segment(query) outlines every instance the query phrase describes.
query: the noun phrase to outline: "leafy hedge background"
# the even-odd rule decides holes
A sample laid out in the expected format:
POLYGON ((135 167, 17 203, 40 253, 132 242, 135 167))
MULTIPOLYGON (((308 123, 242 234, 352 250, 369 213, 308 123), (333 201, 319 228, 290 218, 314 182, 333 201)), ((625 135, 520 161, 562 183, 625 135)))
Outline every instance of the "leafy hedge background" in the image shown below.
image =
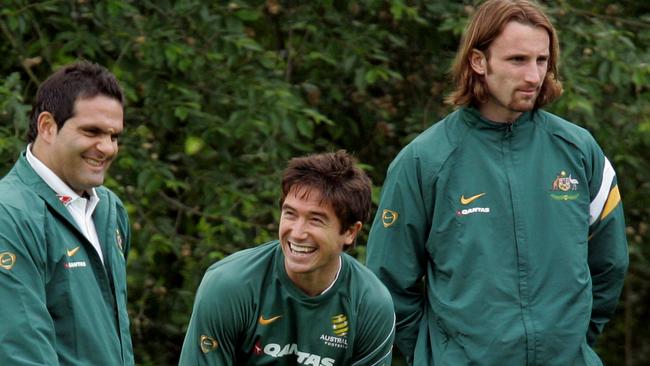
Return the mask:
MULTIPOLYGON (((0 175, 8 171, 25 144, 29 107, 38 85, 56 68, 81 58, 103 64, 116 74, 127 94, 126 130, 107 185, 125 200, 131 215, 134 237, 128 268, 129 296, 136 361, 143 366, 176 364, 197 286, 207 265, 238 250, 276 238, 280 173, 289 157, 343 148, 356 154, 375 183, 375 203, 388 165, 401 147, 452 109, 441 103, 450 86, 446 72, 455 53, 463 27, 477 4, 468 1, 362 0, 283 1, 131 0, 51 0, 36 1, 4 0, 0 12, 0 175)), ((547 109, 591 130, 616 168, 626 210, 631 266, 618 312, 597 345, 606 365, 650 365, 650 313, 649 219, 650 215, 650 3, 638 1, 560 0, 542 2, 558 29, 561 42, 561 76, 566 90, 564 96, 547 109)), ((364 239, 354 252, 361 261, 365 259, 364 239)))

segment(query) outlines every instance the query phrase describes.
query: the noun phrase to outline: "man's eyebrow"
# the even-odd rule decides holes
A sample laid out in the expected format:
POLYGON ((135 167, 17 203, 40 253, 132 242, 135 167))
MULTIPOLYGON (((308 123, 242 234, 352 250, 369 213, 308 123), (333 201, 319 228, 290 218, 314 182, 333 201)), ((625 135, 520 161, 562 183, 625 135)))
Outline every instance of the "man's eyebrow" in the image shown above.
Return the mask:
MULTIPOLYGON (((312 216, 316 216, 324 218, 328 218, 328 216, 324 211, 316 210, 312 210, 308 211, 308 214, 312 216)), ((295 211, 296 209, 292 206, 285 203, 281 206, 281 210, 290 210, 295 211)))

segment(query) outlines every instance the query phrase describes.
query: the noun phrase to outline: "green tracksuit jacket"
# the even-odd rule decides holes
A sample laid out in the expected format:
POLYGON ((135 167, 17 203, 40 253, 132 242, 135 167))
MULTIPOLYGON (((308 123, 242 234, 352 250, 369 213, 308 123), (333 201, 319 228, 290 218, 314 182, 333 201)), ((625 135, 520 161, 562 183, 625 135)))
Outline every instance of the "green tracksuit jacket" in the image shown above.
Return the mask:
POLYGON ((328 291, 318 296, 310 297, 297 288, 289 278, 284 267, 284 256, 277 240, 261 246, 238 252, 213 265, 207 270, 197 293, 192 315, 180 358, 180 366, 288 365, 325 366, 388 366, 391 362, 395 318, 390 294, 374 275, 349 255, 341 254, 342 266, 338 279, 328 291))
POLYGON ((74 220, 56 194, 32 169, 23 153, 11 171, 0 182, 0 365, 134 365, 127 310, 125 265, 130 236, 128 219, 122 203, 112 192, 102 187, 95 189, 100 199, 93 216, 104 255, 105 267, 92 245, 77 227, 74 220))
POLYGON ((525 113, 512 125, 498 124, 483 119, 475 109, 461 108, 424 132, 402 150, 390 166, 369 238, 367 264, 387 286, 393 297, 397 318, 396 343, 412 364, 419 366, 507 365, 602 365, 591 346, 614 311, 620 294, 628 262, 623 211, 614 170, 592 137, 586 130, 541 110, 525 113))

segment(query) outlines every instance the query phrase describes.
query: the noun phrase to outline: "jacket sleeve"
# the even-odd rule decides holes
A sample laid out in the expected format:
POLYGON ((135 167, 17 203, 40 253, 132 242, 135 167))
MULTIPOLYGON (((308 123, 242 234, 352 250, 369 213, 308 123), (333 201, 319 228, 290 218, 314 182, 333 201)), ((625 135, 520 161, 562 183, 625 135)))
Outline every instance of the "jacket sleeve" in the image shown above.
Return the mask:
POLYGON ((378 209, 369 235, 367 261, 367 265, 387 287, 393 299, 396 315, 396 333, 395 342, 408 361, 412 359, 424 308, 423 277, 425 275, 427 254, 425 248, 425 243, 430 227, 430 210, 432 198, 431 190, 422 186, 423 179, 419 160, 412 155, 412 149, 405 148, 390 166, 382 192, 378 209))
POLYGON ((623 209, 615 172, 607 159, 598 148, 593 159, 593 171, 590 183, 590 224, 588 248, 588 263, 592 279, 593 307, 587 337, 588 343, 593 347, 597 337, 602 331, 604 326, 610 319, 614 312, 624 283, 624 279, 629 262, 623 209))
POLYGON ((44 239, 37 234, 37 229, 21 218, 20 214, 11 207, 0 206, 0 310, 0 358, 2 364, 29 365, 58 365, 58 357, 52 340, 56 339, 53 321, 46 304, 47 263, 43 262, 46 257, 44 239))
POLYGON ((239 283, 224 277, 218 270, 208 270, 202 281, 197 293, 190 321, 181 352, 179 366, 232 366, 237 365, 236 355, 239 338, 245 329, 244 319, 250 319, 251 315, 242 313, 247 309, 245 296, 241 293, 239 283))
POLYGON ((367 296, 359 313, 359 320, 360 328, 357 333, 360 341, 355 342, 354 362, 351 363, 352 366, 366 366, 375 365, 390 366, 392 359, 392 350, 395 334, 395 317, 393 305, 390 295, 386 289, 380 283, 376 287, 377 293, 373 293, 367 296))
POLYGON ((131 247, 131 229, 129 217, 126 208, 122 202, 117 196, 113 195, 117 202, 117 208, 118 212, 117 219, 117 223, 121 233, 117 233, 124 236, 118 239, 122 241, 122 252, 126 261, 128 257, 131 247))

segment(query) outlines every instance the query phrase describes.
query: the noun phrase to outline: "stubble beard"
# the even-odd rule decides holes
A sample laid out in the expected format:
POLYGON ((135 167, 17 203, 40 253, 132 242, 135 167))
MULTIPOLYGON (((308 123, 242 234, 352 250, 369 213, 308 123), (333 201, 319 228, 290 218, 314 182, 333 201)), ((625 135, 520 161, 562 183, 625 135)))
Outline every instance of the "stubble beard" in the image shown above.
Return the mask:
POLYGON ((514 92, 510 102, 507 108, 515 112, 522 112, 520 113, 531 111, 535 106, 536 101, 539 95, 538 91, 534 96, 529 98, 517 97, 517 92, 514 92))

